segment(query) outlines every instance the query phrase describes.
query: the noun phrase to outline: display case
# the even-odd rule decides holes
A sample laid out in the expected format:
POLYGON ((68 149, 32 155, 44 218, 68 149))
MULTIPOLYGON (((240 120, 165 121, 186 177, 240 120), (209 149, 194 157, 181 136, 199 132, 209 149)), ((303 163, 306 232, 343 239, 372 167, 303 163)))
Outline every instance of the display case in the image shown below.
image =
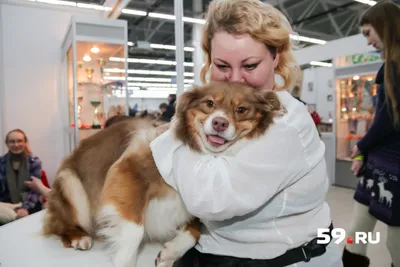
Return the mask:
MULTIPOLYGON (((69 26, 62 48, 62 59, 64 68, 64 97, 68 100, 63 103, 67 105, 66 126, 70 149, 71 151, 78 145, 79 141, 102 129, 107 118, 115 114, 113 112, 114 107, 109 107, 110 98, 115 95, 115 91, 122 92, 126 90, 127 86, 127 22, 122 20, 96 19, 92 19, 73 17, 69 26), (119 78, 116 80, 111 80, 106 78, 110 75, 110 70, 114 71, 111 76, 119 78)), ((128 99, 128 93, 122 93, 125 97, 124 102, 127 103, 128 99)), ((128 108, 126 104, 123 108, 123 113, 127 114, 128 108)))
POLYGON ((356 75, 349 77, 337 79, 337 145, 337 158, 343 160, 350 160, 351 148, 361 139, 362 139, 370 127, 373 121, 375 112, 377 92, 377 86, 375 83, 375 78, 376 74, 370 74, 368 75, 356 75))

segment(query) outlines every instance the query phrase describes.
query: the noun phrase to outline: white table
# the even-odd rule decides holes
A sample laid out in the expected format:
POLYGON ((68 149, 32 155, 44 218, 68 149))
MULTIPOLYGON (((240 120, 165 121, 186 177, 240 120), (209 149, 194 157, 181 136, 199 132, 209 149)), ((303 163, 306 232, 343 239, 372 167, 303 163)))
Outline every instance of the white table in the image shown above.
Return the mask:
MULTIPOLYGON (((64 248, 60 240, 55 237, 46 238, 40 235, 44 211, 26 217, 0 227, 0 267, 81 267, 88 267, 92 266, 101 267, 113 267, 110 257, 101 244, 97 243, 88 251, 77 251, 71 248, 64 248)), ((138 267, 154 267, 154 261, 162 245, 155 244, 151 244, 145 246, 139 256, 138 267)))

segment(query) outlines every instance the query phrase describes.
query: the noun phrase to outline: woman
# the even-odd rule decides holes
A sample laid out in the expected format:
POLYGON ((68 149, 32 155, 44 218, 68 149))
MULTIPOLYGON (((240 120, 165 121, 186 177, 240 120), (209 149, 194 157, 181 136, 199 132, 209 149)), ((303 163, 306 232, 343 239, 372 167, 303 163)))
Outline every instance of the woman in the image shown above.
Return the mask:
MULTIPOLYGON (((363 177, 358 185, 354 198, 356 201, 353 222, 349 235, 354 235, 356 231, 372 232, 378 219, 388 225, 388 232, 387 247, 391 255, 393 266, 400 267, 400 209, 400 123, 400 38, 400 7, 394 3, 383 1, 370 8, 361 16, 360 23, 362 32, 367 39, 369 44, 382 52, 385 63, 377 74, 376 83, 378 83, 378 100, 374 122, 369 130, 353 149, 352 154, 353 162, 352 169, 355 175, 363 177), (359 173, 365 161, 364 170, 359 173)), ((346 245, 343 255, 344 266, 356 266, 363 267, 369 266, 370 259, 366 256, 367 245, 361 244, 346 245)))
POLYGON ((41 170, 42 172, 41 162, 38 157, 33 156, 28 146, 28 140, 26 135, 21 129, 14 129, 6 135, 5 143, 9 151, 4 155, 0 157, 0 202, 15 203, 22 203, 22 206, 16 210, 18 217, 23 217, 38 211, 42 209, 40 201, 40 195, 26 186, 25 181, 31 181, 31 177, 41 177, 41 170))
POLYGON ((202 79, 205 84, 208 71, 212 80, 246 83, 258 90, 275 90, 287 111, 286 115, 277 119, 265 136, 252 141, 234 157, 196 154, 176 139, 171 130, 167 130, 150 144, 156 164, 165 181, 179 192, 190 213, 200 218, 203 224, 201 237, 196 247, 187 252, 175 265, 181 267, 244 266, 342 267, 340 250, 333 241, 327 246, 316 243, 317 229, 331 226, 330 211, 325 199, 329 185, 324 157, 325 148, 319 137, 315 126, 305 106, 290 95, 285 89, 292 86, 294 78, 291 74, 296 65, 294 59, 290 36, 291 28, 284 16, 272 6, 257 0, 245 0, 225 1, 215 0, 210 3, 203 34, 202 45, 206 60, 202 73, 202 79), (285 80, 281 88, 275 85, 274 74, 278 74, 285 80))

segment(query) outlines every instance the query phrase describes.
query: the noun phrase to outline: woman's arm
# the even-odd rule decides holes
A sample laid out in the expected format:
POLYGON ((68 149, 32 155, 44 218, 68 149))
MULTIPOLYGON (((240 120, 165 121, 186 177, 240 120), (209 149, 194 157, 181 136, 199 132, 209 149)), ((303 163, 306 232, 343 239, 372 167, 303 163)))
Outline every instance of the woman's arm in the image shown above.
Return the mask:
MULTIPOLYGON (((382 87, 378 95, 383 104, 376 112, 374 121, 370 128, 364 137, 357 144, 358 148, 363 155, 370 150, 386 137, 395 131, 393 124, 392 117, 386 99, 384 88, 382 87)), ((400 86, 400 76, 397 72, 397 67, 394 63, 391 66, 393 80, 393 84, 398 97, 400 102, 400 92, 399 94, 400 86)))
POLYGON ((205 155, 194 152, 177 140, 170 129, 151 143, 154 158, 158 168, 165 181, 179 192, 189 212, 193 215, 202 219, 211 220, 224 220, 243 215, 253 211, 263 205, 278 192, 299 179, 315 165, 324 158, 324 145, 320 142, 310 118, 310 128, 301 133, 292 127, 280 125, 271 127, 267 134, 258 140, 252 140, 234 157, 205 155), (309 134, 309 138, 301 140, 299 136, 309 134))
MULTIPOLYGON (((357 144, 358 148, 362 154, 366 154, 370 150, 378 143, 391 133, 394 131, 393 124, 388 108, 386 101, 384 101, 382 106, 377 110, 374 121, 370 128, 365 135, 357 144)), ((384 97, 384 94, 381 95, 384 97)))
MULTIPOLYGON (((27 210, 29 210, 35 207, 37 203, 40 199, 40 195, 39 193, 34 191, 35 190, 29 190, 27 196, 27 197, 24 201, 21 208, 27 210)), ((41 177, 42 165, 41 160, 37 157, 33 157, 31 158, 30 159, 30 172, 31 176, 40 177, 41 177)))

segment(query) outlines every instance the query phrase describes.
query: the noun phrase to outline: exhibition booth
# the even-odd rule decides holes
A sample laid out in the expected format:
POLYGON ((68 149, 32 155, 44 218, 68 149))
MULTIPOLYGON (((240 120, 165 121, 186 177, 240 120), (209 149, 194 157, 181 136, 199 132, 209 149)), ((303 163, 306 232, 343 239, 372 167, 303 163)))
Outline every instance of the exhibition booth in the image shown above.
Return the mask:
POLYGON ((332 63, 325 63, 323 67, 313 67, 303 70, 302 100, 310 104, 319 114, 322 118, 322 125, 320 126, 321 138, 324 142, 326 147, 326 159, 329 176, 332 184, 355 189, 358 181, 351 172, 351 164, 350 153, 351 149, 365 134, 371 125, 374 117, 376 101, 376 90, 375 77, 379 69, 383 64, 380 53, 373 51, 365 51, 367 52, 340 56, 331 59, 332 63))
MULTIPOLYGON (((160 103, 165 102, 169 94, 176 92, 176 81, 166 78, 158 81, 171 89, 160 92, 156 86, 150 90, 140 90, 138 83, 147 83, 135 80, 128 69, 127 21, 104 19, 104 10, 81 9, 74 7, 60 7, 20 0, 0 0, 0 134, 2 138, 9 129, 23 127, 28 134, 33 151, 41 157, 51 182, 62 159, 78 145, 79 141, 101 129, 106 119, 116 112, 128 113, 129 108, 157 108, 160 103)), ((382 64, 380 55, 367 46, 366 41, 360 34, 319 45, 311 46, 295 52, 299 65, 306 65, 312 61, 329 62, 323 66, 312 65, 303 71, 302 100, 313 106, 322 117, 321 138, 326 147, 326 157, 329 179, 333 185, 355 188, 358 181, 351 173, 349 156, 352 146, 365 134, 373 119, 376 101, 375 75, 382 64)), ((62 266, 113 266, 108 258, 97 245, 89 253, 63 249, 60 241, 39 237, 42 212, 0 227, 0 267, 28 266, 24 261, 29 259, 29 265, 45 267, 62 266), (20 251, 26 253, 21 258, 20 251), (21 239, 25 242, 12 242, 21 239)), ((139 266, 153 266, 160 245, 147 246, 141 257, 139 266)), ((189 88, 197 79, 191 76, 182 78, 185 88, 189 88)), ((5 145, 1 141, 0 152, 5 152, 5 145)))

